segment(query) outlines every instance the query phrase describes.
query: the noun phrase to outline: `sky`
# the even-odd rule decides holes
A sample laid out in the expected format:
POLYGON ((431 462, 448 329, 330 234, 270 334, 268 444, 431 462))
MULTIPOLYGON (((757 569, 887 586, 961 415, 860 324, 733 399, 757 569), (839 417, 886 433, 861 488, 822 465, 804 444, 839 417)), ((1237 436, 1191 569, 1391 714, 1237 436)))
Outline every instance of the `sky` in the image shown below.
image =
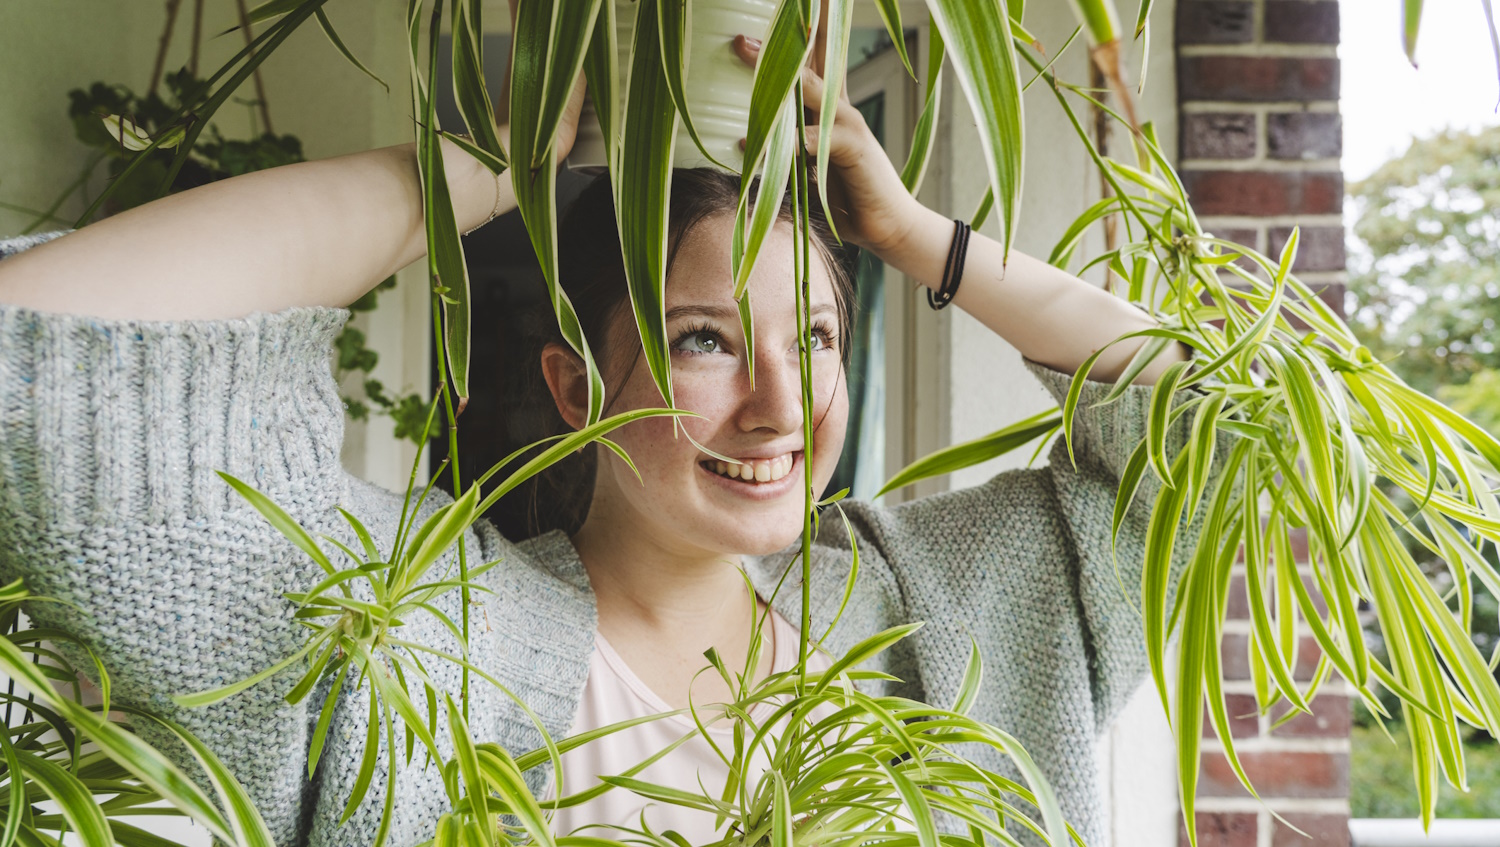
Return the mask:
POLYGON ((1342 166, 1348 181, 1358 180, 1372 173, 1381 163, 1403 152, 1414 137, 1426 137, 1446 127, 1470 129, 1500 125, 1496 104, 1500 97, 1500 85, 1481 0, 1427 0, 1418 41, 1416 69, 1407 61, 1401 41, 1400 0, 1341 0, 1341 105, 1344 141, 1342 166))

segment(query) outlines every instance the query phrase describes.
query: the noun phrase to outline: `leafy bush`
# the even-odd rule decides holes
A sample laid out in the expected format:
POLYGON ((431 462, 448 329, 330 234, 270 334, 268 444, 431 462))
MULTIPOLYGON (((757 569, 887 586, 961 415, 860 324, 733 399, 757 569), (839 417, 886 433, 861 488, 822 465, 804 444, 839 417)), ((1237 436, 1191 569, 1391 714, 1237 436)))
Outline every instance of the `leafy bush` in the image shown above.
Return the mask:
MULTIPOLYGON (((1413 818, 1419 815, 1417 799, 1412 789, 1412 772, 1409 749, 1409 738, 1403 724, 1390 723, 1391 739, 1372 726, 1355 725, 1351 733, 1350 795, 1351 816, 1357 818, 1413 818)), ((1439 788, 1436 812, 1442 818, 1500 818, 1500 793, 1493 788, 1500 784, 1500 749, 1491 741, 1464 744, 1470 789, 1466 794, 1446 783, 1439 788)))

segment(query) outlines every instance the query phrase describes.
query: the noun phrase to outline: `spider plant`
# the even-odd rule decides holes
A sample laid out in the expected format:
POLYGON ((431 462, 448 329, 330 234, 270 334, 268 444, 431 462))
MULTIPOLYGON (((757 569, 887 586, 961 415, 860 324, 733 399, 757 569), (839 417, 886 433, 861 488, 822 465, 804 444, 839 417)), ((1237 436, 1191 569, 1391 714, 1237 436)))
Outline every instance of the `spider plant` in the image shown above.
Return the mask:
MULTIPOLYGON (((1061 236, 1049 259, 1060 267, 1073 267, 1082 234, 1109 214, 1123 215, 1130 243, 1091 258, 1082 266, 1106 265, 1128 283, 1127 297, 1158 315, 1160 327, 1126 336, 1146 342, 1103 403, 1117 399, 1143 366, 1172 342, 1188 345, 1197 358, 1171 367, 1155 387, 1147 437, 1137 445, 1124 472, 1114 513, 1115 533, 1135 499, 1149 489, 1151 521, 1138 597, 1154 683, 1175 730, 1184 819, 1192 823, 1205 710, 1234 772, 1253 796, 1254 787, 1238 760, 1224 697, 1220 648, 1232 566, 1243 560, 1252 628, 1247 652, 1261 712, 1284 700, 1290 705, 1283 722, 1304 711, 1335 672, 1350 684, 1377 720, 1389 716, 1375 694, 1380 686, 1397 695, 1411 733, 1416 789, 1424 823, 1433 819, 1439 777, 1466 789, 1461 725, 1500 730, 1500 688, 1492 674, 1498 658, 1481 656, 1470 637, 1473 582, 1500 594, 1500 575, 1482 554, 1486 543, 1500 543, 1494 483, 1500 479, 1500 440, 1407 384, 1363 348, 1333 310, 1290 270, 1298 244, 1296 231, 1275 259, 1203 231, 1148 122, 1137 137, 1142 158, 1129 163, 1098 155, 1068 99, 1108 110, 1085 88, 1057 80, 1033 59, 1115 194, 1094 205, 1061 236), (1198 543, 1173 597, 1169 570, 1180 522, 1197 511, 1205 515, 1198 543), (1310 629, 1322 653, 1312 680, 1301 687, 1292 678, 1300 626, 1310 629), (1453 589, 1441 593, 1418 567, 1405 544, 1420 544, 1445 562, 1453 589), (1361 602, 1371 607, 1391 661, 1386 666, 1373 654, 1361 634, 1361 602), (1165 452, 1165 432, 1179 418, 1191 425, 1189 447, 1174 458, 1165 452), (1293 553, 1295 535, 1307 537, 1308 561, 1304 572, 1293 553), (1174 671, 1166 661, 1167 642, 1175 636, 1182 652, 1174 671), (1207 471, 1215 460, 1223 464, 1216 478, 1207 471), (1402 509, 1397 491, 1414 505, 1402 509)), ((1062 409, 930 457, 899 473, 892 487, 985 460, 1031 436, 1070 431, 1084 383, 1099 352, 1080 368, 1062 409)))
MULTIPOLYGON (((982 666, 978 650, 972 652, 956 703, 940 708, 900 697, 866 695, 851 683, 889 679, 880 674, 855 669, 919 628, 911 625, 879 633, 852 648, 826 671, 777 673, 752 686, 748 673, 732 674, 711 650, 706 656, 712 668, 741 697, 716 708, 691 707, 698 737, 708 738, 707 727, 720 720, 731 723, 733 746, 726 750, 709 740, 729 775, 722 793, 684 791, 623 775, 602 777, 602 786, 558 801, 562 807, 606 790, 627 790, 649 801, 713 813, 723 832, 722 845, 886 844, 892 847, 929 847, 943 842, 976 847, 989 843, 1018 845, 1017 831, 1024 831, 1057 846, 1077 837, 1064 822, 1041 772, 1012 736, 966 716, 979 690, 982 666), (976 766, 955 748, 958 744, 990 746, 1006 754, 1026 780, 1026 785, 976 766), (965 834, 944 833, 936 821, 945 816, 965 834), (775 706, 764 720, 756 720, 754 707, 764 704, 775 706)), ((613 838, 654 847, 679 847, 670 833, 656 833, 642 820, 640 829, 616 828, 613 838)))
MULTIPOLYGON (((1171 369, 1157 385, 1148 436, 1135 450, 1121 482, 1114 528, 1134 503, 1150 508, 1151 526, 1138 596, 1153 678, 1178 740, 1184 816, 1191 823, 1204 704, 1242 781, 1222 693, 1219 644, 1233 564, 1243 558, 1253 627, 1249 657, 1262 710, 1283 699, 1301 713, 1335 671, 1380 715, 1377 685, 1399 695, 1411 733, 1423 819, 1432 816, 1437 775, 1464 784, 1460 721, 1500 734, 1500 690, 1467 634, 1471 578, 1500 593, 1500 578, 1481 555, 1485 542, 1500 544, 1500 506, 1490 488, 1500 473, 1500 441, 1404 383, 1362 349, 1333 311, 1290 270, 1297 239, 1274 258, 1204 233, 1148 122, 1138 126, 1120 70, 1120 17, 1111 0, 1073 0, 1089 48, 1118 101, 1113 107, 1051 73, 1033 54, 1022 1, 927 0, 934 37, 922 116, 903 177, 910 188, 919 183, 941 107, 936 77, 950 66, 978 122, 990 191, 978 217, 996 211, 1002 243, 1010 245, 1022 198, 1022 62, 1049 86, 1114 193, 1086 211, 1062 236, 1050 260, 1073 269, 1082 233, 1112 214, 1123 217, 1128 242, 1081 263, 1107 266, 1123 281, 1124 295, 1159 316, 1160 326, 1129 339, 1146 342, 1106 403, 1170 343, 1187 344, 1197 358, 1171 369), (1130 163, 1100 154, 1072 109, 1092 104, 1123 123, 1136 143, 1130 163), (1201 541, 1174 593, 1169 566, 1181 522, 1202 514, 1201 541), (1305 688, 1291 678, 1299 624, 1311 628, 1322 651, 1318 672, 1305 688), (1439 594, 1405 551, 1408 540, 1433 550, 1452 570, 1454 591, 1439 594), (1356 612, 1361 600, 1372 607, 1390 651, 1386 667, 1365 646, 1356 612), (1174 456, 1165 450, 1167 428, 1180 419, 1192 429, 1188 448, 1174 456), (1304 571, 1292 557, 1294 532, 1308 536, 1309 565, 1304 571), (1164 656, 1172 637, 1181 643, 1183 660, 1171 672, 1164 656), (1389 492, 1400 490, 1416 505, 1403 511, 1389 492)), ((515 25, 509 150, 500 143, 482 74, 482 3, 463 0, 408 0, 411 86, 424 195, 440 375, 439 398, 450 428, 467 395, 468 282, 437 149, 439 134, 452 138, 498 174, 508 167, 560 328, 591 369, 590 430, 602 424, 603 384, 557 276, 555 142, 563 107, 582 74, 607 141, 632 303, 648 364, 668 406, 673 399, 663 326, 664 234, 677 123, 691 125, 690 103, 679 96, 686 54, 682 3, 521 0, 515 25), (438 126, 431 84, 444 12, 452 33, 455 91, 469 139, 438 126), (626 91, 617 64, 617 17, 636 15, 626 91)), ((816 165, 801 145, 800 67, 821 55, 829 108, 841 84, 854 0, 780 0, 755 73, 741 176, 767 185, 764 204, 740 203, 732 254, 737 280, 747 279, 783 191, 793 191, 802 238, 794 275, 800 320, 806 320, 807 220, 816 165)), ((447 508, 445 520, 388 555, 348 551, 361 573, 332 570, 327 584, 297 595, 313 634, 303 657, 315 672, 356 668, 376 688, 386 734, 397 719, 426 746, 435 719, 410 709, 412 679, 434 704, 415 654, 388 640, 397 609, 427 597, 419 580, 426 551, 483 508, 469 493, 447 508), (377 606, 361 606, 343 590, 363 579, 377 606)), ((510 769, 541 762, 460 742, 450 780, 455 814, 439 827, 442 843, 490 843, 491 793, 511 791, 510 769)), ((212 111, 299 25, 313 18, 332 33, 322 0, 270 0, 249 16, 270 26, 209 82, 214 93, 199 112, 146 146, 177 143, 181 158, 212 111)), ((861 778, 887 779, 877 791, 867 824, 908 816, 923 847, 937 843, 905 786, 940 777, 945 743, 876 719, 866 742, 901 746, 913 768, 854 768, 861 778)), ((778 771, 709 805, 778 847, 809 837, 793 817, 805 773, 778 771)), ((1082 367, 1063 409, 928 458, 897 475, 891 487, 971 464, 1060 430, 1068 438, 1091 361, 1082 367)), ((806 670, 812 641, 804 610, 799 675, 756 691, 790 698, 792 712, 853 701, 806 670)), ((928 707, 893 701, 862 705, 851 723, 882 715, 916 716, 928 707)), ((998 811, 989 776, 966 771, 952 782, 982 785, 966 808, 998 811)), ((1421 0, 1400 0, 1408 54, 1415 50, 1421 0)), ((900 3, 875 0, 897 49, 903 44, 900 3)), ((475 585, 461 546, 450 588, 467 594, 475 585)), ((806 567, 818 500, 809 488, 801 563, 806 567)), ((1042 790, 1032 787, 1051 838, 1062 840, 1042 790)), ((523 814, 523 830, 540 844, 561 843, 523 814)), ((1133 35, 1147 38, 1151 3, 1142 0, 1133 35)), ((812 737, 789 725, 788 751, 812 737)), ((530 809, 524 797, 506 796, 504 810, 530 809)), ((1017 751, 991 729, 970 731, 1017 751)), ((468 640, 468 602, 455 633, 468 640)), ((743 321, 754 316, 748 298, 740 297, 743 321)), ((863 837, 900 841, 900 831, 863 837)), ((962 713, 931 711, 940 723, 962 713)))

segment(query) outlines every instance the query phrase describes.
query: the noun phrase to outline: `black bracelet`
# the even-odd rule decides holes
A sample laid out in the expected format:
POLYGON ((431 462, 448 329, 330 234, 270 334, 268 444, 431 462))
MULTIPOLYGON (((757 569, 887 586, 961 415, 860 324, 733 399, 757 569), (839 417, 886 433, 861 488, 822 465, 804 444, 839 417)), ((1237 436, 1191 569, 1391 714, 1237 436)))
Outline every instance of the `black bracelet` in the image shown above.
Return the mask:
POLYGON ((931 309, 939 310, 950 304, 955 296, 962 278, 971 228, 967 223, 960 219, 955 219, 955 231, 945 265, 943 277, 936 294, 929 288, 926 295, 931 309))

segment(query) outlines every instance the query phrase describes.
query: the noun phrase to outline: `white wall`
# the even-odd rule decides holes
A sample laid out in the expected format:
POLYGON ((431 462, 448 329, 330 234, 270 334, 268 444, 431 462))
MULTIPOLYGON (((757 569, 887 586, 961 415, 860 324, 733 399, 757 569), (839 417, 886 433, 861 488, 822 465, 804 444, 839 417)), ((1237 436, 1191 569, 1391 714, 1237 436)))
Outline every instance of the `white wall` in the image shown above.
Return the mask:
MULTIPOLYGON (((12 0, 0 6, 0 202, 42 210, 81 172, 90 150, 76 140, 67 113, 67 91, 98 81, 124 84, 144 95, 165 16, 162 3, 110 0, 12 0)), ((348 46, 391 85, 390 94, 342 60, 314 24, 306 24, 262 66, 274 130, 299 137, 309 158, 322 158, 404 141, 410 136, 403 15, 399 3, 359 5, 335 4, 328 13, 348 46)), ((383 309, 357 319, 382 359, 374 374, 390 389, 426 388, 428 378, 426 285, 422 273, 407 270, 397 291, 383 295, 383 309)), ((375 419, 368 425, 351 425, 344 451, 347 466, 357 474, 392 487, 403 485, 415 450, 393 440, 389 420, 375 419)), ((243 45, 237 34, 205 39, 199 75, 208 75, 243 45)), ((187 63, 191 2, 183 2, 166 68, 170 71, 187 63)), ((248 108, 231 102, 213 120, 227 138, 244 138, 250 130, 248 108)), ((235 23, 233 0, 206 0, 204 33, 222 32, 235 23)), ((0 236, 18 234, 33 216, 0 207, 0 236)), ((57 212, 63 221, 42 228, 64 228, 87 208, 83 195, 76 195, 57 212)), ((89 185, 90 198, 104 186, 102 165, 89 185)), ((253 99, 254 89, 248 81, 235 97, 253 99)))

